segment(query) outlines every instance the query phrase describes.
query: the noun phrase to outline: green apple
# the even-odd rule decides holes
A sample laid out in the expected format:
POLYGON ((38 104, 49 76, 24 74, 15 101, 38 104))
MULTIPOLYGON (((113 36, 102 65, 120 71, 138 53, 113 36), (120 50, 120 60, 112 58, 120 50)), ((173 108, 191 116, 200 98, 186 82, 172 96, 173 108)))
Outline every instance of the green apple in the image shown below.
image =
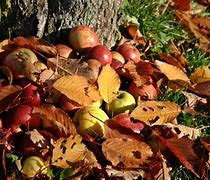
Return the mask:
POLYGON ((45 165, 44 160, 37 156, 32 156, 28 157, 28 158, 24 160, 22 169, 22 173, 28 178, 32 178, 38 173, 42 174, 46 174, 48 170, 45 165))
POLYGON ((121 113, 129 113, 133 110, 136 105, 136 102, 134 97, 129 93, 125 91, 121 90, 118 93, 118 94, 115 99, 112 100, 112 102, 106 104, 105 108, 107 113, 114 116, 115 115, 121 113))
POLYGON ((96 107, 100 107, 102 105, 103 101, 103 99, 99 99, 101 100, 98 100, 92 103, 90 106, 96 107))
POLYGON ((73 118, 73 122, 74 120, 77 131, 82 135, 90 135, 94 136, 103 137, 104 131, 104 122, 109 119, 108 115, 101 109, 99 107, 93 106, 85 106, 77 111, 74 116, 73 118))

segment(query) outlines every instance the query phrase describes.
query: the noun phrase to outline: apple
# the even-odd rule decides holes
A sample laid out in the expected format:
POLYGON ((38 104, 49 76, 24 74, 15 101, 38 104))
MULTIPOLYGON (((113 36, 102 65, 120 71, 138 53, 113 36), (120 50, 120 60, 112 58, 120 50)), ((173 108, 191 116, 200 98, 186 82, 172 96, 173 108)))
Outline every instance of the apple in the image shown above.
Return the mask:
POLYGON ((137 100, 140 97, 141 100, 153 100, 157 98, 157 90, 153 84, 145 85, 144 85, 140 87, 136 86, 136 84, 132 82, 129 86, 128 89, 127 89, 130 94, 132 94, 137 100))
POLYGON ((81 54, 85 54, 90 48, 95 46, 99 44, 99 39, 97 35, 92 28, 89 27, 85 25, 80 25, 73 27, 69 34, 68 39, 70 44, 75 50, 81 54))
POLYGON ((73 117, 73 121, 78 132, 82 135, 91 135, 95 137, 103 137, 104 133, 104 122, 109 119, 109 118, 105 112, 101 109, 99 107, 91 106, 87 106, 80 109, 75 113, 73 117))
POLYGON ((101 45, 96 45, 98 46, 95 46, 91 48, 90 48, 86 54, 86 58, 89 59, 95 59, 99 61, 102 65, 102 66, 107 64, 111 64, 112 60, 112 55, 109 49, 105 46, 101 45))
POLYGON ((19 48, 15 50, 14 50, 6 56, 6 57, 3 61, 3 65, 8 67, 11 71, 13 75, 13 78, 16 79, 22 77, 23 77, 25 65, 24 61, 27 60, 32 61, 30 62, 34 64, 39 61, 38 60, 37 57, 34 52, 29 49, 25 48, 19 48))
POLYGON ((136 63, 139 62, 141 58, 140 57, 140 53, 136 47, 135 47, 130 43, 125 43, 121 45, 115 50, 118 52, 124 57, 125 61, 129 61, 130 60, 136 63))
POLYGON ((111 51, 112 55, 112 61, 114 59, 120 61, 123 65, 125 63, 125 59, 124 58, 119 52, 115 51, 111 51))
POLYGON ((111 103, 106 103, 106 104, 105 108, 107 113, 113 116, 121 113, 129 113, 135 108, 136 104, 135 98, 129 93, 125 91, 121 90, 118 93, 117 97, 110 102, 111 103))
POLYGON ((25 104, 29 105, 30 106, 40 106, 41 104, 41 99, 40 95, 38 91, 38 87, 34 85, 30 84, 26 86, 23 90, 21 94, 21 101, 25 104))
POLYGON ((63 60, 67 60, 67 58, 75 58, 77 57, 75 51, 74 53, 73 49, 66 45, 62 44, 57 44, 56 47, 57 53, 58 51, 59 57, 63 60))
POLYGON ((101 100, 98 100, 92 103, 90 106, 96 107, 100 107, 102 105, 103 101, 103 99, 99 99, 101 100))
POLYGON ((25 178, 32 178, 34 179, 36 175, 41 174, 47 174, 48 170, 48 169, 45 165, 45 161, 41 158, 37 156, 31 156, 27 158, 23 161, 22 167, 22 171, 20 171, 24 174, 25 178))

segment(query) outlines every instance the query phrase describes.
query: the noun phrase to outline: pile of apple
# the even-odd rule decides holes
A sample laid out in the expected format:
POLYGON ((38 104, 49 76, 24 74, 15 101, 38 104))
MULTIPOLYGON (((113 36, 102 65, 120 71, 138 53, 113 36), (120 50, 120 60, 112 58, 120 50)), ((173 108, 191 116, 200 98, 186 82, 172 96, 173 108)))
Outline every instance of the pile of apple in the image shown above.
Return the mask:
MULTIPOLYGON (((45 129, 45 126, 39 118, 33 116, 31 113, 34 107, 39 107, 42 103, 46 103, 46 100, 48 93, 43 85, 36 82, 36 73, 28 74, 28 70, 30 73, 30 68, 35 67, 37 74, 48 68, 47 63, 40 58, 39 54, 26 47, 27 48, 17 48, 0 56, 2 66, 8 68, 13 79, 12 84, 19 86, 22 88, 21 90, 14 100, 13 106, 5 110, 1 115, 1 128, 9 129, 16 137, 15 149, 27 155, 23 162, 23 174, 27 177, 33 177, 40 169, 45 159, 35 152, 43 147, 31 141, 30 136, 30 131, 36 130, 40 133, 47 145, 49 145, 49 139, 53 139, 59 138, 49 130, 45 129)), ((120 89, 116 98, 110 103, 106 103, 102 101, 95 102, 89 106, 82 106, 64 96, 62 93, 59 98, 59 107, 69 114, 72 118, 78 132, 83 136, 90 136, 103 138, 104 130, 104 122, 121 113, 130 113, 135 107, 138 99, 155 99, 157 96, 157 91, 154 84, 144 85, 146 86, 138 87, 134 83, 130 82, 127 88, 120 89)), ((70 44, 59 44, 55 45, 60 61, 65 61, 69 58, 78 58, 82 56, 89 66, 95 73, 95 79, 96 79, 102 67, 108 64, 122 77, 126 76, 123 71, 122 68, 126 62, 131 61, 138 63, 141 59, 141 54, 135 46, 128 42, 126 42, 111 50, 99 42, 99 38, 92 28, 84 25, 80 25, 73 28, 70 32, 68 38, 70 44)), ((8 79, 3 82, 5 83, 1 83, 1 87, 5 86, 9 84, 8 79)))

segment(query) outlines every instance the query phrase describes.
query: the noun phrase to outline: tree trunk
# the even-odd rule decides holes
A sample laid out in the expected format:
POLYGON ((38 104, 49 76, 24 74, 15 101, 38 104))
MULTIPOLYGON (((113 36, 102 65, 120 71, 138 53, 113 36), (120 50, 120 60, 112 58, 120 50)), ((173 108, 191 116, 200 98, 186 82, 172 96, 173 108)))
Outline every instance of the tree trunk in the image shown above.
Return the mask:
POLYGON ((74 26, 80 24, 85 24, 90 26, 94 28, 99 36, 103 44, 109 47, 113 45, 114 39, 114 35, 116 31, 117 25, 119 18, 119 11, 120 5, 122 0, 12 0, 10 9, 8 15, 7 14, 6 26, 9 30, 11 37, 22 36, 36 36, 47 40, 54 43, 59 43, 67 41, 67 35, 70 29, 74 26))

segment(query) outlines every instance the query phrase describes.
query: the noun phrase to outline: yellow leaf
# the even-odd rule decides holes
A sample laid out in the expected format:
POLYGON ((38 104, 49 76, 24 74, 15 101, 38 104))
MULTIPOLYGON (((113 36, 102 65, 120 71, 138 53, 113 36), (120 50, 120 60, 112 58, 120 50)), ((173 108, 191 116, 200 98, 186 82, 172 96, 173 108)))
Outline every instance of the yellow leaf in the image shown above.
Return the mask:
POLYGON ((186 74, 180 69, 175 66, 172 65, 161 61, 156 60, 155 62, 158 67, 162 73, 166 75, 169 80, 180 80, 187 81, 189 82, 190 80, 186 74))
POLYGON ((73 100, 78 103, 78 104, 87 106, 91 104, 96 101, 101 99, 99 92, 94 85, 90 84, 85 77, 76 75, 67 75, 69 76, 64 76, 56 81, 53 85, 54 88, 59 91, 63 94, 67 96, 69 99, 73 100))
POLYGON ((109 66, 111 65, 105 65, 107 66, 103 66, 101 73, 99 74, 97 82, 98 82, 99 90, 100 93, 105 102, 110 103, 117 95, 118 91, 120 87, 120 79, 118 75, 115 70, 111 67, 109 66))
POLYGON ((3 52, 6 48, 7 50, 8 43, 9 45, 9 40, 7 38, 5 41, 4 39, 1 43, 0 41, 0 52, 3 52))
POLYGON ((82 140, 81 136, 77 135, 75 136, 71 136, 67 138, 62 138, 58 139, 54 145, 54 148, 52 154, 52 165, 54 165, 65 169, 66 168, 70 167, 75 163, 77 163, 83 160, 84 160, 86 153, 86 148, 84 144, 80 142, 82 141, 82 140))
POLYGON ((210 81, 210 69, 206 66, 202 67, 200 67, 195 70, 191 75, 190 78, 193 83, 199 83, 203 82, 210 81))
POLYGON ((173 121, 180 112, 180 108, 176 103, 167 101, 162 102, 160 101, 140 101, 138 105, 132 112, 129 116, 142 121, 149 125, 161 125, 161 124, 173 121))

